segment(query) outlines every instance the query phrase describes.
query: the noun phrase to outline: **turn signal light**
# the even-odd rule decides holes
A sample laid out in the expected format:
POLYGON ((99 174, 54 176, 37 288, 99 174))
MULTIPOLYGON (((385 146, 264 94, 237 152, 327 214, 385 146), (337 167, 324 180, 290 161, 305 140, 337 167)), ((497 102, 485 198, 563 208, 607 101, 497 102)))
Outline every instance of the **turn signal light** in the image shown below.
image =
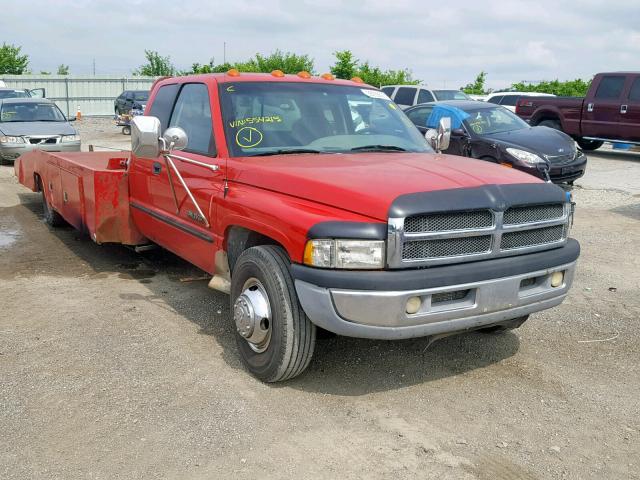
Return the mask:
POLYGON ((233 77, 240 76, 240 72, 236 69, 234 68, 227 70, 227 75, 233 77))
POLYGON ((505 167, 512 168, 513 168, 513 165, 505 162, 502 162, 501 165, 505 167))
POLYGON ((327 80, 335 80, 335 77, 330 73, 326 73, 321 75, 321 78, 327 80))
POLYGON ((272 76, 277 77, 279 78, 284 77, 284 73, 280 70, 273 70, 271 73, 272 76))
POLYGON ((311 74, 309 72, 305 71, 302 71, 298 73, 297 76, 304 79, 307 79, 311 78, 311 74))
POLYGON ((350 80, 356 83, 364 83, 362 79, 359 77, 355 76, 350 80))
POLYGON ((562 285, 564 281, 564 273, 565 272, 562 271, 558 272, 554 272, 551 276, 551 285, 554 289, 562 285))

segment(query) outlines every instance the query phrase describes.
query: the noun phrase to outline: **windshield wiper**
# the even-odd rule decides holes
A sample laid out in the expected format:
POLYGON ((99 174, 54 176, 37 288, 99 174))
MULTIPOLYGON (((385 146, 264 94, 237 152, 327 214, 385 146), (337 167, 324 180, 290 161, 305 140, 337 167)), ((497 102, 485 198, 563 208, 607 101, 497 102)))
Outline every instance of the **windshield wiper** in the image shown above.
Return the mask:
POLYGON ((351 151, 364 151, 377 152, 375 151, 382 152, 389 152, 393 151, 402 152, 408 151, 401 147, 396 146, 392 145, 382 145, 376 144, 378 145, 368 145, 351 148, 351 151))
POLYGON ((270 151, 258 153, 248 156, 268 156, 277 155, 296 154, 300 154, 311 153, 315 154, 326 153, 319 150, 311 149, 298 148, 296 149, 281 149, 270 151))

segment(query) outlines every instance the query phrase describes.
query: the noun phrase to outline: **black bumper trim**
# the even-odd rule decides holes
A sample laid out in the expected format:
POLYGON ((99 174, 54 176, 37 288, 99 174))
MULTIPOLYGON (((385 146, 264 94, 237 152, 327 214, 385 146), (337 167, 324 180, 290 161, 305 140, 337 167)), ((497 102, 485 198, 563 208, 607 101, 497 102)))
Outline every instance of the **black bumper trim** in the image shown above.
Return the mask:
POLYGON ((580 254, 580 244, 575 240, 570 238, 565 246, 551 250, 512 257, 502 258, 430 268, 377 271, 347 271, 319 269, 292 263, 291 271, 294 278, 320 287, 356 290, 379 290, 384 291, 421 289, 476 282, 534 272, 574 262, 580 254))
POLYGON ((306 236, 310 239, 354 239, 377 240, 386 240, 388 225, 384 223, 353 222, 341 221, 327 221, 318 223, 310 228, 306 236))

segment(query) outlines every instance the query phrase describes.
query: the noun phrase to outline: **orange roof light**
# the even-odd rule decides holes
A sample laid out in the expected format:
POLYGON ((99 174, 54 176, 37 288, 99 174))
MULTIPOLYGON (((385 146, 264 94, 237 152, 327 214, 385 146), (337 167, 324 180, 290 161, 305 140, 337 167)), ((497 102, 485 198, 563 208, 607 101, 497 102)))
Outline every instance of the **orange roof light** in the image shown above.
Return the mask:
POLYGON ((307 79, 311 78, 311 74, 309 72, 305 71, 302 71, 298 73, 297 76, 304 79, 307 79))
POLYGON ((335 77, 330 73, 326 73, 321 75, 321 78, 327 80, 335 80, 335 77))
POLYGON ((359 77, 355 76, 350 80, 356 83, 364 83, 362 79, 359 77))
POLYGON ((237 69, 233 68, 227 71, 227 75, 230 76, 235 77, 240 76, 240 72, 237 69))
POLYGON ((272 76, 280 78, 284 77, 286 75, 280 70, 273 70, 271 73, 272 76))

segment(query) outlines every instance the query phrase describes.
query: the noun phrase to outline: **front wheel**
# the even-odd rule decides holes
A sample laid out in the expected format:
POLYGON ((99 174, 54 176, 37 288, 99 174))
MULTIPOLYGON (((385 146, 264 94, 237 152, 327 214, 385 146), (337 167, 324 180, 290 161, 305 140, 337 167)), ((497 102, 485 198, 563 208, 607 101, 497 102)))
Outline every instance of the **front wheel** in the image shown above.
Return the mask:
POLYGON ((233 270, 231 290, 231 304, 236 331, 236 341, 243 364, 257 378, 266 382, 275 382, 290 379, 302 373, 307 367, 312 357, 315 346, 316 327, 307 317, 299 303, 292 278, 289 272, 289 259, 281 247, 270 245, 249 248, 240 255, 233 270))
POLYGON ((604 141, 594 140, 589 140, 580 138, 576 141, 582 150, 591 151, 595 150, 601 147, 604 143, 604 141))

